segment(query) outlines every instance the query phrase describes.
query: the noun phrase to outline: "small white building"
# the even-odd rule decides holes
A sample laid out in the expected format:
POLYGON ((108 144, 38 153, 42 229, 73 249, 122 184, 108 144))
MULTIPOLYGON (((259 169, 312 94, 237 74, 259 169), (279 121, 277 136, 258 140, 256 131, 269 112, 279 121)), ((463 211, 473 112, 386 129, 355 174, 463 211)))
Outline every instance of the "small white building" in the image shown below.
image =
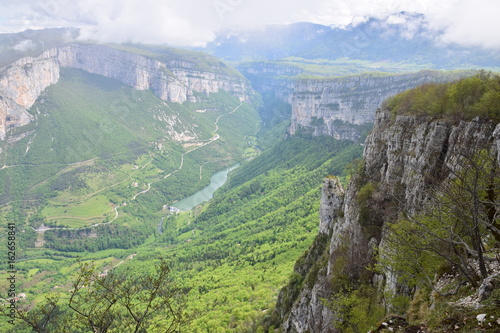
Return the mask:
POLYGON ((172 214, 179 213, 182 211, 176 207, 165 205, 163 207, 164 210, 170 210, 168 211, 172 214))
POLYGON ((170 213, 175 214, 175 213, 179 213, 181 210, 176 207, 170 206, 169 209, 170 213))

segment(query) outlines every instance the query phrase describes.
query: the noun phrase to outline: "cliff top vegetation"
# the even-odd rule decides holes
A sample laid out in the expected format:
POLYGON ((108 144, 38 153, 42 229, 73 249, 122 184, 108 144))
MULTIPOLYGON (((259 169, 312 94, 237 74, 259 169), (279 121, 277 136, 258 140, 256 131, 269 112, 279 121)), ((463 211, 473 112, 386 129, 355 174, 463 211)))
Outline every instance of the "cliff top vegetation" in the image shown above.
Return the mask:
POLYGON ((168 66, 177 67, 189 66, 187 68, 192 70, 201 71, 213 72, 221 74, 243 78, 243 76, 236 70, 222 61, 210 55, 197 51, 178 49, 165 46, 132 44, 104 44, 106 46, 123 51, 145 56, 167 64, 168 66))
POLYGON ((444 118, 450 120, 471 120, 476 117, 490 119, 496 122, 500 122, 500 75, 490 72, 480 71, 477 75, 448 83, 430 83, 408 90, 389 99, 384 103, 383 107, 389 110, 393 116, 400 115, 407 115, 430 116, 444 118))

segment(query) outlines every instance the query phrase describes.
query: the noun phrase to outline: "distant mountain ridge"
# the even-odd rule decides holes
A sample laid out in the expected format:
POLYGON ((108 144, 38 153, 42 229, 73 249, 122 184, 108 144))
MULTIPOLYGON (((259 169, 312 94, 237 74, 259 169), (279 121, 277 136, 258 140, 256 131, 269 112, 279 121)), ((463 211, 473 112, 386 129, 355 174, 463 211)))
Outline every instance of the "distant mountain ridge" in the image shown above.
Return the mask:
POLYGON ((52 48, 63 46, 75 41, 79 34, 79 29, 75 28, 53 28, 55 29, 28 30, 17 33, 12 33, 0 34, 0 68, 24 57, 38 57, 44 52, 52 48))
MULTIPOLYGON (((345 57, 364 60, 394 62, 415 62, 421 64, 427 64, 428 68, 441 69, 449 69, 478 67, 498 67, 500 63, 500 57, 495 50, 462 47, 457 45, 438 45, 432 37, 431 33, 421 26, 417 29, 410 31, 402 25, 388 24, 385 20, 371 19, 354 27, 350 26, 344 29, 309 23, 298 23, 287 25, 271 25, 262 30, 236 31, 230 31, 222 33, 202 50, 225 60, 239 63, 243 62, 281 59, 289 57, 299 57, 307 59, 325 59, 332 60, 345 57)), ((409 21, 415 21, 421 19, 421 15, 405 13, 401 13, 400 17, 409 21)))
POLYGON ((361 24, 344 28, 336 28, 305 22, 286 25, 271 25, 261 30, 229 31, 220 34, 215 41, 200 49, 232 63, 252 84, 253 88, 264 96, 271 96, 291 106, 291 125, 288 132, 291 136, 302 130, 315 135, 330 135, 340 139, 359 140, 366 131, 366 126, 358 126, 373 122, 375 112, 384 99, 406 89, 425 83, 450 81, 473 74, 479 69, 500 71, 500 57, 496 51, 452 45, 438 45, 436 33, 425 28, 424 15, 401 12, 397 20, 371 19, 361 24), (389 23, 402 21, 416 23, 411 25, 389 23), (428 70, 444 70, 449 72, 433 72, 428 70))

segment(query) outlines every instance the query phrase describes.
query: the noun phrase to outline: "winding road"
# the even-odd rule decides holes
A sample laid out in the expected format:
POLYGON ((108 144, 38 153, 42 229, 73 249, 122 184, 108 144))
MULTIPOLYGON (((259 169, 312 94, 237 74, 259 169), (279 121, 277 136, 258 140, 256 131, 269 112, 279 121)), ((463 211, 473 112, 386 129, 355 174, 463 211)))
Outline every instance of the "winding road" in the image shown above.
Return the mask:
MULTIPOLYGON (((214 129, 212 138, 206 141, 192 149, 183 153, 181 156, 180 164, 178 168, 166 175, 158 181, 152 182, 147 184, 147 189, 137 193, 129 200, 118 205, 113 208, 115 215, 113 219, 107 222, 97 223, 89 226, 93 227, 104 224, 108 224, 113 222, 119 218, 119 208, 127 205, 131 201, 135 200, 139 196, 145 194, 150 191, 151 185, 157 182, 164 180, 183 169, 184 163, 184 157, 187 155, 220 139, 220 135, 217 133, 219 129, 219 122, 222 117, 232 114, 238 110, 243 105, 241 100, 240 104, 231 111, 217 117, 214 123, 215 128, 214 129)), ((132 180, 132 176, 143 169, 153 161, 154 157, 153 156, 149 161, 129 175, 128 179, 127 179, 94 192, 90 194, 85 198, 86 200, 106 190, 117 186, 127 181, 132 180)), ((70 229, 75 229, 70 227, 56 228, 43 225, 37 229, 32 228, 39 233, 43 233, 48 230, 59 229, 59 230, 70 229)), ((200 175, 201 173, 201 166, 200 168, 200 175)), ((77 164, 76 162, 71 164, 77 164)))

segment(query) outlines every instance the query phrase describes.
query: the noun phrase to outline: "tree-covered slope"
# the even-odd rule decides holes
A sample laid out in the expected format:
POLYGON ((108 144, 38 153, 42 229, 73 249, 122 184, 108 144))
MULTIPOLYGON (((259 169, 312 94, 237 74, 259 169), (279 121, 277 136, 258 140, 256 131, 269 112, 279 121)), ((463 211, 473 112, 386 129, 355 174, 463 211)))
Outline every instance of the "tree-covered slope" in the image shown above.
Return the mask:
MULTIPOLYGON (((156 230, 144 245, 134 247, 126 251, 100 251, 91 255, 81 254, 85 261, 91 258, 102 258, 95 262, 100 271, 125 260, 116 270, 126 269, 129 276, 144 275, 144 266, 160 257, 164 258, 170 267, 172 277, 179 287, 187 293, 186 311, 196 316, 192 324, 184 328, 188 332, 254 332, 271 313, 279 290, 289 279, 295 261, 310 246, 318 228, 320 187, 324 177, 329 174, 335 174, 347 178, 350 162, 361 155, 362 146, 346 141, 338 141, 329 137, 294 137, 279 143, 273 148, 241 166, 231 174, 228 182, 207 205, 188 212, 164 216, 153 221, 156 227, 161 220, 162 228, 156 230), (130 254, 135 254, 134 259, 128 259, 130 254)), ((24 287, 30 298, 40 288, 46 291, 54 284, 64 286, 64 277, 77 269, 73 259, 63 259, 52 251, 50 263, 30 274, 30 270, 35 264, 34 260, 28 260, 20 266, 24 287), (29 284, 34 279, 40 279, 39 287, 29 284)), ((62 287, 61 292, 66 294, 68 287, 62 287)), ((65 255, 76 255, 67 251, 65 255)))
MULTIPOLYGON (((3 167, 0 172, 2 210, 16 214, 15 221, 20 227, 38 228, 42 223, 53 227, 86 227, 105 222, 134 224, 161 211, 163 206, 180 199, 208 183, 210 175, 216 171, 242 160, 245 150, 249 148, 249 139, 258 129, 258 115, 252 106, 224 91, 201 97, 198 103, 187 102, 182 104, 161 101, 150 92, 134 90, 115 80, 73 69, 63 69, 60 81, 47 89, 30 110, 33 120, 29 125, 10 130, 8 138, 1 142, 1 157, 3 167)), ((147 226, 140 231, 142 241, 155 227, 147 226)), ((47 231, 47 241, 43 246, 54 247, 50 235, 53 231, 47 231)), ((36 236, 30 233, 31 246, 35 245, 36 236)), ((15 219, 7 214, 5 220, 15 219)), ((108 246, 102 243, 99 248, 108 246)), ((70 248, 78 250, 78 246, 70 248)))
POLYGON ((155 255, 161 255, 171 262, 173 274, 178 278, 184 288, 193 288, 189 295, 188 308, 200 313, 189 330, 196 332, 214 331, 221 332, 253 332, 271 312, 279 289, 288 279, 294 262, 309 246, 318 227, 319 201, 319 189, 323 178, 329 174, 346 175, 349 162, 361 155, 361 146, 345 141, 340 141, 327 137, 296 137, 285 140, 248 163, 244 164, 233 173, 227 183, 207 206, 194 212, 165 220, 163 224, 168 226, 162 235, 156 235, 156 242, 167 245, 167 248, 156 248, 155 255))
POLYGON ((388 108, 393 116, 400 115, 415 115, 422 116, 441 117, 448 120, 470 120, 476 117, 498 121, 500 114, 500 75, 489 72, 481 71, 475 76, 443 84, 434 83, 420 86, 414 89, 408 90, 389 99, 384 103, 384 107, 388 108))
POLYGON ((322 200, 321 229, 313 247, 297 262, 294 271, 297 275, 281 293, 275 314, 284 332, 418 332, 495 332, 499 330, 499 252, 500 232, 498 198, 500 194, 499 159, 498 76, 481 73, 477 76, 450 83, 425 85, 402 93, 389 100, 377 111, 373 130, 366 139, 363 160, 345 191, 335 180, 324 186, 323 193, 328 200, 322 200))

